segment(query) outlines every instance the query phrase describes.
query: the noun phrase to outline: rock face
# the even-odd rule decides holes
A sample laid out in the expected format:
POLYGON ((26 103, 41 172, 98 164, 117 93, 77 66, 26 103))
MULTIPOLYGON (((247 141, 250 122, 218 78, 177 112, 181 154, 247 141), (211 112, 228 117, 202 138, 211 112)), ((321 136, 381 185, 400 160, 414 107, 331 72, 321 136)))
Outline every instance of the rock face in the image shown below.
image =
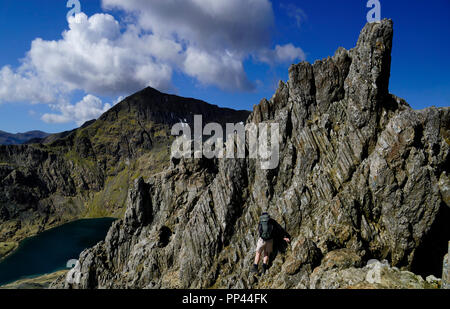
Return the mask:
POLYGON ((168 170, 146 179, 138 179, 129 192, 125 217, 113 225, 104 241, 81 253, 79 266, 65 282, 55 283, 55 287, 85 288, 261 288, 436 287, 439 282, 431 277, 426 281, 407 270, 423 275, 441 274, 442 260, 450 237, 448 191, 450 119, 449 108, 430 108, 419 111, 412 110, 405 101, 388 93, 393 35, 393 21, 367 24, 362 31, 356 47, 351 50, 339 49, 333 57, 310 64, 305 62, 290 67, 288 83, 281 82, 274 96, 255 107, 247 122, 278 122, 281 134, 280 163, 276 170, 262 170, 257 159, 184 160, 173 163, 168 170), (266 276, 256 277, 249 274, 256 246, 258 218, 262 211, 269 211, 272 217, 293 236, 290 247, 277 238, 270 268, 266 276))
POLYGON ((102 187, 103 180, 98 169, 90 169, 86 166, 77 165, 67 160, 64 156, 53 153, 39 147, 24 145, 17 146, 0 146, 0 242, 17 241, 29 235, 35 234, 41 231, 46 227, 63 223, 78 215, 82 212, 83 205, 80 199, 76 197, 80 188, 98 190, 102 187), (69 197, 73 197, 71 204, 69 201, 69 197))
POLYGON ((445 256, 443 262, 442 284, 442 288, 446 289, 450 289, 450 269, 449 265, 450 249, 450 241, 449 244, 449 248, 448 252, 445 256))
POLYGON ((125 203, 129 186, 138 175, 152 174, 170 164, 171 126, 181 120, 191 124, 194 114, 203 115, 204 121, 223 123, 245 121, 251 112, 220 108, 202 101, 165 94, 151 88, 147 88, 123 100, 95 121, 91 121, 75 130, 50 136, 34 144, 22 145, 0 145, 0 246, 10 242, 15 242, 51 227, 82 217, 122 216, 125 210, 125 203))
POLYGON ((381 289, 438 289, 441 284, 441 280, 433 276, 428 276, 425 281, 421 276, 408 271, 402 271, 395 267, 391 267, 387 261, 370 260, 364 268, 359 265, 361 261, 355 253, 345 252, 345 249, 330 252, 325 258, 326 263, 323 263, 312 272, 310 279, 310 287, 317 289, 381 289))

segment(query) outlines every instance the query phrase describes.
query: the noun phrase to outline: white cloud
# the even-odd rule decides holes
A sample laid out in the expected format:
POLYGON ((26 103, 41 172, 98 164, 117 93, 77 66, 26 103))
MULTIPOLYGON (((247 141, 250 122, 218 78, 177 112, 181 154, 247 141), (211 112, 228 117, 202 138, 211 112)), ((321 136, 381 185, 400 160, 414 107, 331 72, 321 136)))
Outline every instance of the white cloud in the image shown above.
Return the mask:
POLYGON ((293 62, 298 60, 303 61, 306 59, 306 55, 302 49, 290 43, 285 45, 276 45, 274 50, 265 49, 259 52, 257 56, 257 59, 262 62, 272 65, 283 63, 293 62))
POLYGON ((275 49, 275 54, 277 61, 282 62, 286 62, 293 61, 299 59, 302 61, 306 59, 306 56, 302 49, 294 46, 294 45, 289 43, 283 46, 277 45, 275 49))
POLYGON ((256 83, 249 80, 244 68, 244 61, 251 57, 272 65, 306 58, 304 52, 298 47, 288 44, 271 49, 274 20, 274 14, 271 2, 266 0, 101 0, 104 9, 117 9, 125 12, 121 24, 110 14, 95 14, 89 17, 82 13, 69 19, 69 26, 60 39, 51 41, 38 38, 34 40, 20 67, 15 70, 7 66, 0 68, 0 102, 24 102, 53 104, 59 113, 43 115, 42 119, 48 122, 68 122, 72 120, 78 123, 97 117, 106 107, 91 95, 74 105, 69 104, 67 99, 73 91, 78 90, 97 96, 111 96, 128 95, 149 85, 164 92, 173 89, 172 82, 173 71, 178 71, 194 78, 204 85, 212 85, 223 89, 235 91, 252 91, 256 83))
POLYGON ((175 42, 150 34, 143 35, 135 27, 131 26, 121 33, 120 24, 109 14, 95 14, 89 18, 83 13, 69 19, 69 30, 63 32, 62 39, 55 41, 47 41, 40 38, 35 39, 21 66, 16 71, 7 66, 0 68, 0 102, 58 103, 67 105, 66 97, 72 90, 82 90, 88 93, 111 96, 133 93, 147 86, 151 86, 160 90, 166 91, 171 89, 172 68, 168 61, 173 60, 181 49, 180 45, 175 42))
POLYGON ((214 84, 224 89, 228 89, 232 90, 237 89, 251 89, 255 86, 246 78, 242 62, 234 58, 232 54, 228 53, 224 55, 213 55, 195 48, 188 48, 184 65, 184 69, 187 74, 198 79, 202 84, 214 84))
POLYGON ((271 43, 271 32, 274 22, 274 16, 270 0, 172 0, 168 1, 154 0, 103 0, 102 4, 107 9, 116 8, 135 13, 140 27, 166 37, 176 36, 199 48, 211 51, 229 49, 238 51, 251 52, 271 43))
POLYGON ((61 100, 58 95, 57 90, 55 85, 51 85, 39 78, 32 72, 14 72, 8 65, 0 69, 0 103, 5 102, 27 102, 32 104, 43 103, 53 103, 61 100))
MULTIPOLYGON (((171 86, 172 69, 169 65, 155 61, 153 51, 159 51, 161 43, 168 45, 165 41, 160 42, 152 35, 141 35, 132 29, 121 33, 119 23, 109 14, 95 14, 89 18, 82 13, 77 16, 80 22, 75 22, 75 17, 70 18, 69 25, 69 30, 63 33, 63 39, 58 41, 45 41, 41 39, 34 40, 27 59, 30 65, 35 68, 38 75, 53 83, 60 82, 70 89, 81 89, 89 93, 104 95, 117 95, 125 93, 131 93, 147 86, 151 86, 163 90, 168 90, 171 86)), ((176 44, 172 44, 171 51, 181 49, 176 44)))
POLYGON ((244 91, 251 91, 256 87, 248 78, 244 68, 243 63, 249 56, 259 54, 271 44, 272 31, 274 23, 274 15, 271 2, 267 0, 173 0, 169 1, 149 0, 102 0, 105 9, 120 9, 135 15, 138 26, 159 36, 175 42, 179 42, 185 47, 182 54, 180 69, 188 75, 194 77, 205 85, 214 85, 222 89, 244 91))
POLYGON ((101 99, 92 95, 86 95, 82 100, 74 105, 69 104, 59 105, 54 106, 55 109, 59 110, 60 114, 52 114, 48 113, 43 115, 41 119, 47 123, 63 123, 76 122, 80 126, 87 121, 98 118, 102 114, 111 108, 111 104, 103 104, 101 99))
MULTIPOLYGON (((107 9, 121 9, 135 16, 139 27, 172 41, 181 42, 186 46, 184 54, 185 58, 181 67, 182 71, 198 80, 204 85, 215 85, 219 88, 246 91, 253 90, 256 86, 249 81, 243 66, 243 61, 248 57, 253 55, 260 61, 273 65, 306 58, 303 50, 291 44, 281 46, 277 45, 273 51, 268 48, 271 44, 274 15, 271 2, 267 0, 173 0, 169 1, 151 0, 102 0, 103 7, 107 9)), ((299 16, 303 12, 295 6, 295 14, 299 16)))

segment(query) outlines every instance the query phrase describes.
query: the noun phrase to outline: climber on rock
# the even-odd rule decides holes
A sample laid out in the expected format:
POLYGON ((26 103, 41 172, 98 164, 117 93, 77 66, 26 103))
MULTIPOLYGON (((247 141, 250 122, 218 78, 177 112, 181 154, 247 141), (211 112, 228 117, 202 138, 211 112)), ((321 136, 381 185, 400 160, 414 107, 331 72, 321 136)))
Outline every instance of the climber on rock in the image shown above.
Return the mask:
POLYGON ((263 274, 266 272, 269 266, 269 261, 270 255, 273 251, 274 241, 281 239, 289 243, 291 238, 289 234, 274 220, 270 216, 266 211, 261 215, 258 227, 259 238, 258 240, 256 250, 256 254, 253 266, 251 270, 252 273, 258 273, 258 265, 262 254, 263 256, 263 274))

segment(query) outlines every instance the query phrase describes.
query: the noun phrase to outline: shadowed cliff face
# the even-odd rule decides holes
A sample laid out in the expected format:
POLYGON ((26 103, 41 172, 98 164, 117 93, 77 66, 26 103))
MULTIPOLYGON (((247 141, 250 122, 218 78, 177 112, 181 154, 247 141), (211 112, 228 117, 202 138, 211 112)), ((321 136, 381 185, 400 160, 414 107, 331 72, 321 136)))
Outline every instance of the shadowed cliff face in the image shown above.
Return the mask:
POLYGON ((165 169, 170 163, 171 126, 181 120, 191 124, 194 114, 202 115, 205 122, 234 123, 245 121, 251 112, 227 109, 208 104, 202 101, 164 94, 149 87, 123 100, 98 119, 87 123, 79 129, 50 136, 35 144, 15 146, 0 146, 0 243, 5 242, 17 241, 53 226, 82 217, 122 216, 125 210, 125 203, 129 186, 137 176, 148 176, 165 169))
POLYGON ((385 20, 380 23, 367 24, 362 31, 356 47, 350 51, 340 48, 334 56, 311 64, 304 62, 290 67, 288 83, 281 83, 271 100, 262 100, 249 117, 248 122, 278 122, 281 134, 280 165, 276 170, 261 170, 258 160, 185 160, 171 166, 167 171, 145 180, 140 177, 129 191, 125 216, 114 224, 104 242, 82 253, 78 267, 71 272, 71 278, 79 278, 79 283, 56 282, 54 287, 89 288, 249 288, 431 287, 431 282, 399 269, 421 268, 427 276, 433 267, 425 267, 443 257, 424 255, 422 250, 429 245, 429 233, 450 239, 448 227, 448 197, 449 108, 431 108, 420 111, 412 110, 404 101, 388 93, 393 32, 393 21, 385 20), (256 247, 258 218, 262 211, 268 211, 293 237, 291 247, 278 242, 269 273, 262 278, 249 275, 256 247), (365 266, 370 259, 386 260, 391 264, 372 262, 365 266))

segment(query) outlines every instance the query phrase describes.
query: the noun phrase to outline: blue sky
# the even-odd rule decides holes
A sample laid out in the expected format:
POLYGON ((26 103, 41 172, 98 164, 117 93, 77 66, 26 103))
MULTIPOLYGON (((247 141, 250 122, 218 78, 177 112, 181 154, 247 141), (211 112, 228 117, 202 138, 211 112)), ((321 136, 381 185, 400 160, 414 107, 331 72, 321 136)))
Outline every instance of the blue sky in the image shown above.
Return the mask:
MULTIPOLYGON (((85 16, 63 39, 62 32, 69 30, 66 0, 30 0, 26 1, 0 0, 0 82, 8 87, 0 85, 0 130, 11 132, 22 132, 35 129, 54 132, 75 128, 83 121, 108 109, 122 96, 126 96, 148 84, 178 95, 198 98, 217 105, 239 109, 250 109, 264 97, 271 97, 279 80, 286 80, 289 65, 305 59, 310 62, 332 55, 340 45, 348 49, 354 47, 360 31, 366 22, 366 0, 319 0, 239 1, 215 2, 202 11, 192 4, 200 0, 183 1, 184 7, 172 11, 157 1, 119 0, 80 0, 81 10, 85 16), (113 69, 108 66, 112 58, 118 66, 113 69), (101 57, 101 51, 108 51, 109 57, 101 57), (168 13, 177 11, 190 12, 185 14, 168 13), (109 40, 99 44, 95 43, 105 38, 109 40), (210 12, 218 21, 209 19, 210 12), (98 85, 96 78, 105 82, 98 85)), ((450 2, 446 0, 421 1, 417 0, 380 0, 382 18, 393 18, 395 30, 390 92, 407 100, 413 108, 419 109, 431 106, 450 106, 450 2)))

